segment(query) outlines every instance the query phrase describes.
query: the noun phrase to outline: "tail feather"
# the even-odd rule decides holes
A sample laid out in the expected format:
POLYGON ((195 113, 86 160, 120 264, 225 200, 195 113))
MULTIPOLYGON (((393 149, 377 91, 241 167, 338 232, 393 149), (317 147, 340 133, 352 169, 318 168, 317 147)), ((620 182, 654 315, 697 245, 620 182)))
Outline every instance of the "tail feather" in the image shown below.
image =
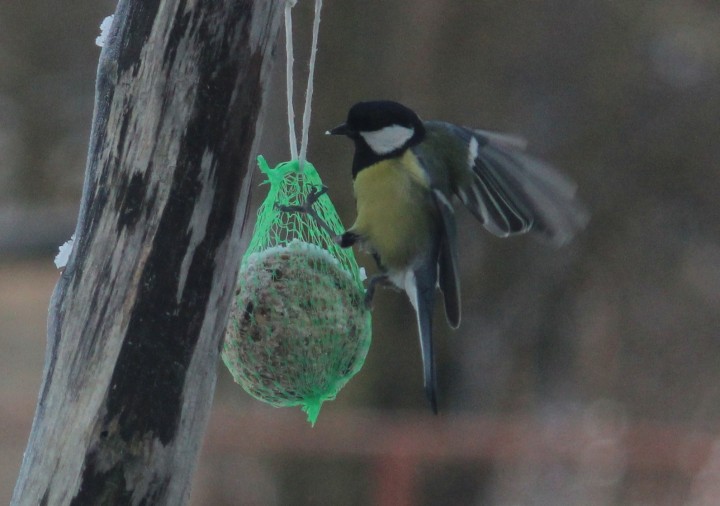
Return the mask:
POLYGON ((405 290, 416 312, 423 366, 424 389, 433 413, 438 414, 437 395, 436 371, 433 348, 432 328, 433 312, 435 297, 435 289, 437 278, 437 270, 436 262, 427 262, 424 266, 406 275, 405 290))

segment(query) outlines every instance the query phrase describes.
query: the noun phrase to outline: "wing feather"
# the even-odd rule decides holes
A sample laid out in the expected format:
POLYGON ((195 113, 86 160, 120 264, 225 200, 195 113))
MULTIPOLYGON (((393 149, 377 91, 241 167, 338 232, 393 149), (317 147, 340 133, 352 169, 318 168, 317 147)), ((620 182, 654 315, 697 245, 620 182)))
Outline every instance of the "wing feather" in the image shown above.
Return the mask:
POLYGON ((428 131, 432 131, 439 138, 447 139, 451 138, 459 139, 468 154, 464 157, 451 157, 446 160, 454 185, 451 189, 492 234, 503 237, 532 232, 559 246, 569 241, 576 232, 585 226, 590 216, 576 197, 576 186, 553 167, 523 152, 526 143, 521 137, 464 128, 441 122, 428 122, 428 131))
POLYGON ((439 189, 433 189, 433 198, 441 218, 441 229, 440 248, 438 262, 438 282, 443 295, 445 311, 448 322, 452 328, 459 328, 461 310, 460 293, 460 285, 457 252, 457 233, 453 207, 451 203, 439 189))

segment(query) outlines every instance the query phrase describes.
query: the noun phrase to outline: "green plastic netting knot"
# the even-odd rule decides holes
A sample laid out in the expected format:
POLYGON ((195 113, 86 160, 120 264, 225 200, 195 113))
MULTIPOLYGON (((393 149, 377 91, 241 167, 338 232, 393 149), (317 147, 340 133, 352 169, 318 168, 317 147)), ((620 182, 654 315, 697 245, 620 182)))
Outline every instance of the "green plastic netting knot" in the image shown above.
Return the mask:
MULTIPOLYGON (((301 406, 314 426, 323 401, 332 400, 349 379, 361 369, 370 346, 371 332, 370 314, 365 305, 362 278, 352 250, 340 248, 329 234, 307 213, 282 211, 278 206, 298 205, 304 203, 309 192, 322 186, 321 179, 312 164, 305 162, 301 171, 297 161, 284 162, 272 170, 261 156, 257 161, 270 186, 268 194, 260 208, 250 244, 241 262, 236 295, 223 345, 222 359, 235 379, 251 396, 275 406, 301 406)), ((322 195, 314 206, 315 211, 334 230, 344 229, 328 195, 322 195)))

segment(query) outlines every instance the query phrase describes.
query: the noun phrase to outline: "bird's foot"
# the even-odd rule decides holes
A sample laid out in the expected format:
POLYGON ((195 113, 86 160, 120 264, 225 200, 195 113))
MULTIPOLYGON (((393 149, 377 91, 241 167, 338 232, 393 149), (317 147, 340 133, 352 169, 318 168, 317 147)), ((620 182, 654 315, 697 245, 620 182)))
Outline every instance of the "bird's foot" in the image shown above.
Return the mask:
POLYGON ((372 310, 372 303, 377 285, 380 284, 388 284, 389 280, 388 276, 385 274, 378 274, 370 278, 365 294, 364 303, 365 307, 368 311, 372 310))

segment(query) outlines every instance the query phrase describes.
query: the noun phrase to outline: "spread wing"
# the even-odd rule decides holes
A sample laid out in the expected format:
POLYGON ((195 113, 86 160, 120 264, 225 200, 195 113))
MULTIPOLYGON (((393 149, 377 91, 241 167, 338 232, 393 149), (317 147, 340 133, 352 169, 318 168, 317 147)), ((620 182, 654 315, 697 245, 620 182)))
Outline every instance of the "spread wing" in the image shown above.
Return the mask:
POLYGON ((452 154, 447 151, 445 164, 450 174, 449 188, 482 223, 493 234, 503 237, 532 231, 556 245, 561 245, 569 241, 575 233, 587 223, 588 214, 575 197, 576 186, 551 166, 524 153, 524 140, 513 136, 463 128, 440 122, 427 122, 428 137, 434 140, 436 146, 442 138, 444 145, 453 145, 452 154))

